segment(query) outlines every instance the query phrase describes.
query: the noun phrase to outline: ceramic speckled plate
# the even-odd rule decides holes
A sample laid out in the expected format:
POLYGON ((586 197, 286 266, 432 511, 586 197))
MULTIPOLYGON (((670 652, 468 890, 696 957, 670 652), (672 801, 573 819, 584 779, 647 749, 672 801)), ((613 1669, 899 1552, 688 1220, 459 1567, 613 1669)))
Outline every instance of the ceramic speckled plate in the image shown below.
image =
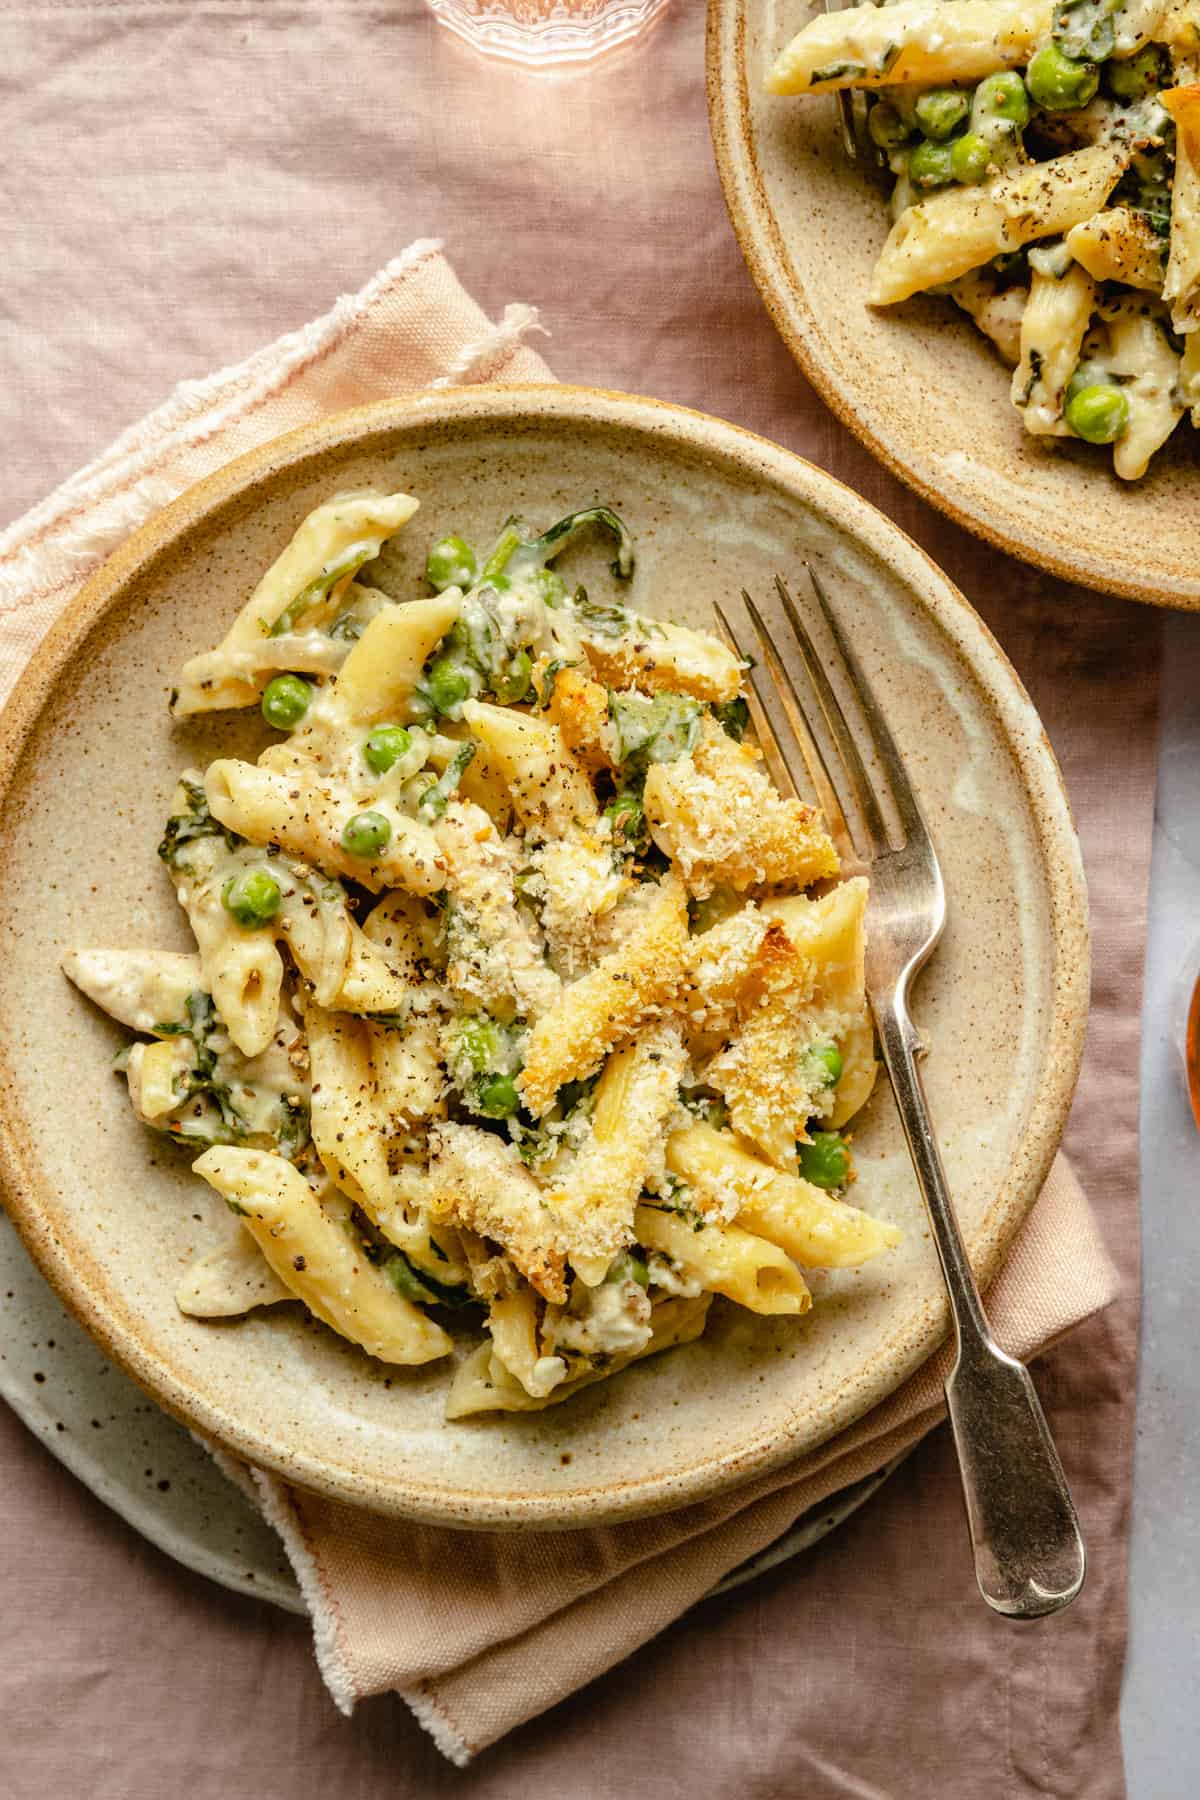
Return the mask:
POLYGON ((933 1107, 975 1265, 988 1278, 1040 1187, 1062 1131, 1080 1056, 1088 982, 1085 902, 1078 848, 1056 766, 1028 697, 980 620, 925 556, 873 508, 799 459, 727 425, 652 402, 559 387, 463 391, 346 414, 261 449, 193 490, 130 541, 95 578, 35 659, 0 722, 0 1093, 0 1153, 6 1203, 41 1268, 105 1348, 169 1410, 246 1457, 319 1490, 399 1514, 464 1525, 572 1524, 646 1513, 714 1493, 809 1449, 873 1406, 930 1352, 946 1329, 940 1278, 893 1109, 878 1092, 856 1137, 862 1202, 904 1227, 902 1247, 864 1270, 815 1277, 818 1304, 804 1320, 762 1320, 720 1304, 706 1337, 540 1415, 444 1424, 445 1369, 385 1370, 290 1307, 215 1326, 183 1318, 172 1299, 177 1276, 223 1222, 220 1200, 190 1176, 179 1151, 138 1127, 107 1064, 122 1034, 69 988, 57 965, 70 944, 186 944, 183 924, 153 852, 177 768, 262 739, 253 719, 170 723, 165 700, 180 658, 213 640, 307 509, 335 489, 370 483, 415 491, 424 510, 390 550, 379 578, 399 594, 416 592, 427 543, 451 525, 482 541, 513 509, 539 521, 601 496, 625 514, 640 549, 631 603, 703 622, 709 601, 747 585, 760 592, 803 555, 818 561, 884 699, 938 840, 951 900, 950 929, 918 992, 933 1107))
POLYGON ((1139 484, 1120 483, 1103 453, 1071 440, 1036 441, 1024 432, 1008 398, 1009 372, 974 326, 947 300, 920 295, 898 307, 874 310, 865 303, 869 277, 889 228, 882 191, 865 171, 848 165, 841 147, 833 96, 779 97, 764 93, 764 76, 775 56, 816 9, 810 0, 708 0, 708 100, 715 151, 730 217, 751 272, 783 340, 827 403, 889 468, 935 506, 996 545, 1062 576, 1110 593, 1181 609, 1200 609, 1200 568, 1196 553, 1196 511, 1200 493, 1198 435, 1182 423, 1139 484))

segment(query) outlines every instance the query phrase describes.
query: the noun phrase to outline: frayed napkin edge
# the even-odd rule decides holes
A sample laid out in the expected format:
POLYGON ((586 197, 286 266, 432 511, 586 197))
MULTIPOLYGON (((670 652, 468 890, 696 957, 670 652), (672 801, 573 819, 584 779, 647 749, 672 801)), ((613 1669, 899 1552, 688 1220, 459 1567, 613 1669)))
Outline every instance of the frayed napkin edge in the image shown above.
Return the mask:
POLYGON ((325 1584, 308 1536, 285 1484, 280 1479, 256 1467, 244 1467, 263 1517, 277 1532, 295 1572, 312 1625, 314 1649, 320 1673, 339 1711, 347 1717, 353 1713, 357 1698, 356 1687, 339 1639, 337 1600, 325 1584))

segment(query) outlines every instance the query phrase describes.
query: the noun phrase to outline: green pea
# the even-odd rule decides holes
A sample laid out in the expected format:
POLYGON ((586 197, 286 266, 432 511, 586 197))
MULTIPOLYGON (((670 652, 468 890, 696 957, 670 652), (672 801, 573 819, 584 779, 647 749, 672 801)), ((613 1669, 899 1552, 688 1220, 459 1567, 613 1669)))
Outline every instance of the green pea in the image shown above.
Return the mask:
POLYGON ((532 678, 532 661, 528 651, 521 649, 512 656, 503 674, 496 678, 494 685, 496 696, 505 703, 515 703, 524 700, 530 689, 532 678))
POLYGON ((341 835, 342 846, 352 855, 365 858, 373 857, 387 845, 392 835, 391 824, 384 814, 374 809, 370 809, 355 814, 346 822, 341 835))
POLYGON ((799 1146, 799 1172, 803 1179, 822 1189, 835 1189, 844 1186, 850 1173, 850 1156, 848 1148, 841 1134, 836 1132, 818 1132, 813 1134, 811 1142, 799 1146))
POLYGON ((816 1043, 810 1048, 809 1055, 814 1063, 824 1071, 823 1085, 827 1087, 835 1086, 840 1079, 843 1069, 843 1058, 837 1046, 832 1042, 816 1043))
POLYGON ((469 588, 475 580, 478 566, 475 553, 461 536, 450 534, 437 541, 429 550, 426 566, 426 580, 439 593, 452 586, 469 588))
POLYGON ((477 1015, 462 1022, 459 1029, 459 1046, 473 1070, 478 1073, 482 1073, 493 1067, 500 1057, 504 1048, 502 1034, 496 1022, 485 1015, 477 1015))
POLYGON ((1039 105, 1050 111, 1067 111, 1085 106, 1096 94, 1099 83, 1099 71, 1094 63, 1067 57, 1052 42, 1039 50, 1029 64, 1026 78, 1030 94, 1039 105))
POLYGON ((967 95, 950 88, 935 88, 923 92, 916 98, 914 109, 917 122, 926 138, 938 142, 949 139, 964 122, 970 109, 970 100, 967 95))
POLYGON ((606 805, 603 816, 610 821, 615 842, 624 847, 633 846, 641 840, 645 831, 644 810, 639 796, 630 789, 619 794, 606 805))
POLYGON ((410 732, 399 725, 383 723, 374 727, 363 743, 363 758, 369 768, 377 774, 385 773, 411 749, 412 740, 410 732))
POLYGON ((1128 396, 1117 386, 1104 384, 1082 388, 1068 402, 1065 409, 1066 422, 1079 437, 1092 444, 1108 444, 1116 440, 1127 427, 1129 416, 1128 396))
POLYGON ((889 150, 897 148, 907 142, 912 135, 911 127, 904 121, 894 107, 886 101, 879 101, 871 106, 867 116, 868 132, 873 142, 881 149, 889 150))
POLYGON ((496 1118, 510 1117, 520 1109, 520 1098, 513 1077, 509 1075, 496 1075, 481 1082, 477 1091, 477 1109, 486 1116, 496 1118))
POLYGON ((222 904, 240 926, 250 928, 266 925, 277 914, 281 899, 281 891, 278 882, 265 868, 246 870, 228 880, 222 890, 222 904))
POLYGON ((543 568, 536 571, 532 581, 533 590, 538 598, 546 605, 552 608, 559 608, 567 596, 567 584, 561 575, 551 568, 543 568))
POLYGON ((274 677, 265 688, 261 704, 262 714, 267 723, 277 729, 286 730, 293 728, 305 716, 313 697, 313 687, 299 676, 288 674, 274 677))
POLYGON ((1164 63, 1160 49, 1153 44, 1145 46, 1133 56, 1125 59, 1108 61, 1104 66, 1104 80, 1107 90, 1119 101, 1130 104, 1142 99, 1166 85, 1164 63))
POLYGON ((975 185, 985 179, 993 155, 992 148, 984 138, 973 132, 967 132, 954 141, 951 147, 951 168, 954 179, 964 185, 975 185))
POLYGON ((453 713, 471 693, 473 686, 471 674, 461 661, 449 654, 443 654, 434 660, 425 678, 425 687, 431 703, 438 714, 453 713))
POLYGON ((1029 96, 1021 76, 1013 71, 1004 71, 989 76, 976 87, 972 105, 973 118, 980 121, 989 118, 1006 120, 1020 130, 1028 123, 1030 116, 1029 96))
POLYGON ((909 179, 918 188, 931 189, 947 185, 953 178, 950 146, 931 142, 926 140, 916 145, 910 153, 908 164, 909 179))

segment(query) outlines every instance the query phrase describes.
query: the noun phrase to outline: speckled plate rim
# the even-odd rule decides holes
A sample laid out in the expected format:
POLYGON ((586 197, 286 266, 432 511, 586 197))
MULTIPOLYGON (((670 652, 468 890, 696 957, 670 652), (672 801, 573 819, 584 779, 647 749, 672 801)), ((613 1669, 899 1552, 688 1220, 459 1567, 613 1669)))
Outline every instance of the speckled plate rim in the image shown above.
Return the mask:
MULTIPOLYGON (((27 744, 87 635, 123 598, 125 587, 213 512, 282 473, 338 451, 381 449, 405 433, 462 424, 534 431, 544 425, 625 430, 780 488, 868 550, 916 597, 962 658, 965 673, 1012 755, 1030 810, 1046 888, 1048 945, 1053 959, 1052 1008, 1041 1074, 1025 1131, 1003 1183, 969 1244, 978 1279, 989 1283, 1045 1181, 1065 1125, 1081 1061, 1089 992, 1089 938, 1082 858, 1061 774, 1033 704, 1000 646, 967 601, 918 545, 862 497, 794 454, 725 421, 650 398, 558 384, 464 388, 381 402, 317 421, 248 453, 191 488, 131 536, 92 577, 38 649, 0 716, 0 816, 27 744)), ((471 1493, 433 1481, 379 1481, 250 1428, 199 1383, 171 1368, 141 1337, 137 1316, 106 1292, 102 1271, 85 1255, 71 1256, 55 1231, 55 1192, 40 1168, 19 1103, 19 1075, 0 1043, 0 1179, 8 1212, 35 1260, 60 1297, 112 1359, 182 1423, 301 1487, 386 1514, 454 1526, 565 1528, 651 1514, 716 1495, 801 1456, 867 1413, 934 1351, 946 1331, 943 1305, 920 1302, 856 1374, 792 1417, 789 1427, 635 1481, 609 1481, 565 1497, 552 1492, 471 1493)))
POLYGON ((757 0, 707 0, 706 81, 710 130, 726 207, 744 259, 775 326, 799 366, 833 412, 891 472, 933 506, 992 545, 1057 576, 1108 594, 1176 610, 1200 610, 1200 576, 1186 584, 1159 571, 1151 582, 1145 571, 1145 545, 1139 546, 1124 570, 1090 555, 1082 544, 1067 552, 1026 519, 1023 528, 1013 514, 962 491, 952 473, 932 468, 915 439, 892 429, 871 403, 870 394, 857 389, 850 399, 815 322, 768 196, 753 132, 744 53, 747 7, 757 0))

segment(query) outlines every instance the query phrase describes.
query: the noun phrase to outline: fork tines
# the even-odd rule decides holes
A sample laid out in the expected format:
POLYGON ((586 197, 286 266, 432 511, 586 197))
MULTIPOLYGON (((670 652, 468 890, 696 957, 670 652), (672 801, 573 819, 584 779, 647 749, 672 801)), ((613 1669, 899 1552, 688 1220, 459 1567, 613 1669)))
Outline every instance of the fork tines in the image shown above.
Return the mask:
MULTIPOLYGON (((896 846, 858 742, 805 623, 782 576, 774 582, 800 666, 817 701, 826 732, 842 766, 859 829, 852 830, 834 778, 780 643, 751 595, 743 589, 742 596, 774 694, 792 735, 842 861, 868 863, 891 852, 896 846)), ((863 720, 874 758, 886 777, 901 829, 901 845, 928 844, 928 835, 898 748, 857 656, 846 636, 815 571, 806 563, 806 574, 841 664, 841 674, 863 720)), ((797 785, 787 752, 771 720, 771 708, 758 666, 751 668, 747 695, 753 726, 773 778, 785 793, 796 793, 797 785)), ((736 654, 746 660, 725 614, 718 605, 714 609, 722 635, 736 654)))
MULTIPOLYGON (((838 110, 840 129, 845 154, 852 163, 858 161, 858 146, 853 94, 852 90, 838 89, 835 96, 838 110)), ((827 14, 840 11, 845 0, 824 0, 824 9, 827 14)))

